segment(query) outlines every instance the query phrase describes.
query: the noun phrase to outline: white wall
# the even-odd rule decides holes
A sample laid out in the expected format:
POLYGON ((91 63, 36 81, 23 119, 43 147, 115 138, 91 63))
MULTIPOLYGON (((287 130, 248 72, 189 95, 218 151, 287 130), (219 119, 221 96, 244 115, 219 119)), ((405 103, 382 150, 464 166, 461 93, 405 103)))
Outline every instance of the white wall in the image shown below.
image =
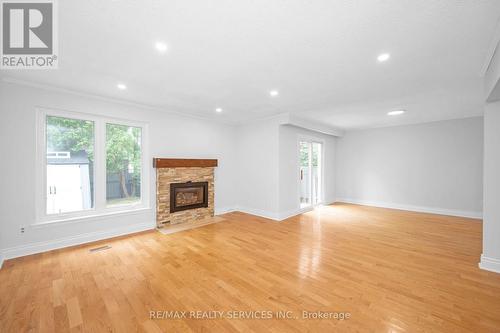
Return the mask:
POLYGON ((324 165, 323 176, 324 174, 324 203, 331 203, 335 201, 335 137, 293 126, 283 125, 279 127, 279 209, 280 219, 296 214, 300 210, 298 178, 299 172, 299 165, 298 142, 300 137, 313 138, 324 143, 323 149, 324 165))
POLYGON ((289 125, 280 125, 282 121, 281 117, 277 116, 238 126, 237 131, 238 168, 237 175, 237 210, 277 220, 281 220, 300 213, 298 179, 298 142, 299 136, 313 137, 325 141, 325 172, 325 202, 333 202, 335 198, 334 190, 335 184, 335 137, 317 132, 289 125))
MULTIPOLYGON (((484 85, 486 100, 490 101, 494 101, 500 99, 500 43, 495 44, 495 51, 491 59, 484 77, 484 85)), ((500 37, 496 38, 500 39, 500 37)))
POLYGON ((35 227, 31 226, 35 222, 35 197, 34 193, 35 175, 35 107, 52 108, 103 115, 130 120, 144 121, 149 123, 149 147, 150 157, 219 158, 219 166, 216 170, 216 189, 215 210, 220 212, 235 206, 234 190, 236 163, 235 129, 230 126, 207 121, 184 117, 165 112, 73 94, 52 91, 9 83, 0 82, 0 113, 2 117, 0 125, 0 155, 2 159, 0 166, 0 174, 3 175, 0 194, 0 231, 4 256, 8 258, 72 244, 142 230, 155 228, 155 186, 154 171, 151 166, 150 194, 151 209, 136 213, 110 217, 103 217, 70 223, 53 224, 35 227), (20 234, 20 227, 26 227, 26 233, 20 234))
POLYGON ((336 188, 338 200, 357 203, 464 216, 481 217, 482 209, 483 118, 464 119, 405 126, 347 132, 345 136, 337 140, 336 188))
POLYGON ((495 271, 500 273, 500 102, 486 104, 484 119, 484 209, 483 232, 483 253, 481 259, 480 267, 488 270, 495 271))
MULTIPOLYGON (((3 252, 3 246, 2 235, 1 226, 0 229, 0 270, 2 267, 4 259, 3 252)), ((0 220, 0 224, 2 221, 3 220, 0 220)))
POLYGON ((485 105, 484 124, 484 205, 483 209, 484 213, 483 224, 483 251, 479 267, 483 269, 500 273, 500 161, 500 101, 500 59, 500 34, 500 24, 493 40, 497 42, 492 46, 492 58, 487 68, 484 78, 485 100, 492 102, 485 105))
POLYGON ((278 219, 278 180, 278 137, 279 133, 278 129, 279 125, 275 118, 271 118, 263 120, 252 122, 248 124, 239 126, 237 128, 238 169, 236 173, 237 180, 235 194, 237 197, 238 210, 274 219, 278 219))

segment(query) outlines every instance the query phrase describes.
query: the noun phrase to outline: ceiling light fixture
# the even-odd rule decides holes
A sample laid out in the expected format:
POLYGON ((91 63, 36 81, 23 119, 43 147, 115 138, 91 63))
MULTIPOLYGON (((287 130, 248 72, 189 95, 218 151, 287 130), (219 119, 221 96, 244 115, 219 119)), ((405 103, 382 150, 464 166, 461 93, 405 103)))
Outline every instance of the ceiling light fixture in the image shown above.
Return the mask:
POLYGON ((166 43, 159 41, 155 43, 155 48, 156 48, 158 52, 163 53, 165 53, 167 51, 168 47, 166 43))
POLYGON ((221 113, 223 111, 222 108, 217 108, 214 110, 218 113, 221 113))
POLYGON ((377 58, 378 61, 380 62, 384 62, 388 60, 389 60, 390 56, 390 54, 388 53, 382 53, 384 54, 380 54, 377 58))
POLYGON ((403 110, 394 110, 396 111, 391 111, 386 114, 390 116, 395 116, 404 114, 407 111, 403 110))
POLYGON ((270 96, 275 97, 279 95, 279 92, 276 90, 272 90, 269 92, 270 96))
POLYGON ((118 89, 121 90, 126 90, 127 88, 127 86, 126 85, 122 83, 118 83, 117 86, 118 89))

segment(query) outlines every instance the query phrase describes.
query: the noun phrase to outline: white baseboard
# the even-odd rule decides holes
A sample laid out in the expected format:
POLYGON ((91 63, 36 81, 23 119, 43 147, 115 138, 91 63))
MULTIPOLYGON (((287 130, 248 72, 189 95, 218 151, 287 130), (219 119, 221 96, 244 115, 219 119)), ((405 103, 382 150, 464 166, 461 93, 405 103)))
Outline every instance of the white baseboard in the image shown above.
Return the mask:
POLYGON ((242 207, 236 207, 235 210, 240 212, 265 218, 275 221, 280 221, 278 215, 278 214, 262 210, 250 208, 242 207))
POLYGON ((339 200, 327 201, 323 203, 323 206, 327 206, 335 204, 337 202, 341 202, 339 200))
POLYGON ((4 259, 3 253, 0 249, 0 269, 2 268, 4 259))
POLYGON ((479 264, 479 268, 485 270, 497 273, 500 273, 500 260, 495 258, 487 257, 483 256, 485 255, 481 255, 481 261, 479 264))
POLYGON ((295 216, 298 215, 311 211, 315 208, 313 207, 306 207, 308 208, 297 209, 291 210, 287 212, 279 213, 278 215, 279 217, 279 221, 282 221, 295 216))
POLYGON ((10 259, 48 251, 92 242, 106 239, 125 235, 153 229, 155 228, 155 223, 151 222, 141 223, 113 229, 109 230, 87 233, 55 240, 42 242, 38 242, 9 248, 3 249, 3 259, 10 259))
POLYGON ((361 200, 346 198, 337 198, 336 202, 348 203, 369 206, 409 211, 427 213, 442 215, 454 216, 461 217, 477 219, 482 219, 483 217, 482 212, 470 211, 466 211, 447 209, 436 208, 420 206, 382 202, 361 200))
POLYGON ((244 213, 261 217, 269 219, 275 221, 280 222, 291 217, 313 210, 313 207, 309 207, 301 209, 296 209, 285 212, 279 213, 273 213, 266 211, 255 209, 243 207, 238 207, 234 210, 244 213))
POLYGON ((216 215, 220 215, 233 212, 237 210, 235 207, 230 207, 232 208, 225 208, 215 209, 215 210, 214 214, 216 215))
POLYGON ((280 222, 287 219, 292 217, 298 215, 312 211, 315 207, 300 208, 294 209, 284 212, 274 213, 267 211, 252 208, 242 207, 235 207, 235 208, 227 212, 236 211, 269 219, 275 221, 280 222))

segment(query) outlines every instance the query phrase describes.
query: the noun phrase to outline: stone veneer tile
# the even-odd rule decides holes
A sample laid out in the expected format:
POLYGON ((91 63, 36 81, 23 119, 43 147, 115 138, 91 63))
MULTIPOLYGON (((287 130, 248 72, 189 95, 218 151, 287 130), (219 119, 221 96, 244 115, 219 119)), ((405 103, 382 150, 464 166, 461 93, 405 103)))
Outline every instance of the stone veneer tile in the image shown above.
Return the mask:
POLYGON ((200 220, 214 216, 214 168, 208 167, 184 167, 180 168, 160 168, 156 169, 157 181, 156 180, 157 216, 157 226, 161 227, 167 224, 176 224, 200 220), (188 181, 197 182, 208 182, 208 207, 194 209, 170 213, 170 184, 188 182, 188 181))

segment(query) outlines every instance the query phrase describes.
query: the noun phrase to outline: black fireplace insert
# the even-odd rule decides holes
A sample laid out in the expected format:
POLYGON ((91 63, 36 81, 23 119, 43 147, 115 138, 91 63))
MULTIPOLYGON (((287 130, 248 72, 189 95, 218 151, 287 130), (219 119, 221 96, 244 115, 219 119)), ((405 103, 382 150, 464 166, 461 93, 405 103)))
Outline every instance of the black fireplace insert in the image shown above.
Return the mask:
POLYGON ((170 183, 170 211, 171 213, 179 211, 205 207, 208 207, 208 182, 188 182, 184 183, 170 183))

